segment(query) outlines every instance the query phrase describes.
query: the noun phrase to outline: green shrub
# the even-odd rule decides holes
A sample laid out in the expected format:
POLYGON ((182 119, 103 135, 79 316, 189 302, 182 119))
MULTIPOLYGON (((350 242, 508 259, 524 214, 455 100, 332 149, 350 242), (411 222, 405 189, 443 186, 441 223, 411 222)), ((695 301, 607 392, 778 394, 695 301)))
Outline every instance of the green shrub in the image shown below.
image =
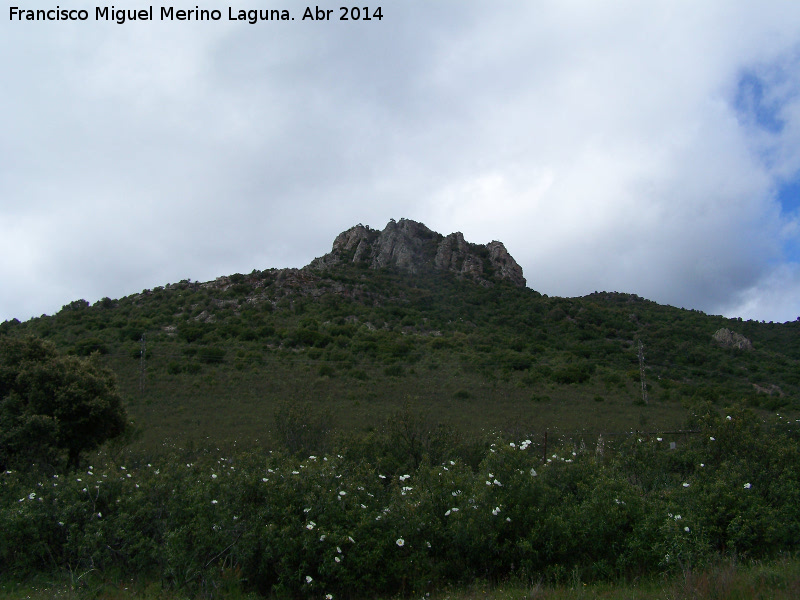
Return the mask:
POLYGON ((223 362, 225 357, 226 352, 224 348, 217 346, 208 346, 200 349, 198 353, 198 357, 201 362, 207 364, 218 364, 223 362))
POLYGON ((553 381, 560 384, 575 384, 584 383, 588 381, 594 371, 594 364, 590 363, 582 363, 578 364, 571 364, 554 371, 552 375, 553 381))

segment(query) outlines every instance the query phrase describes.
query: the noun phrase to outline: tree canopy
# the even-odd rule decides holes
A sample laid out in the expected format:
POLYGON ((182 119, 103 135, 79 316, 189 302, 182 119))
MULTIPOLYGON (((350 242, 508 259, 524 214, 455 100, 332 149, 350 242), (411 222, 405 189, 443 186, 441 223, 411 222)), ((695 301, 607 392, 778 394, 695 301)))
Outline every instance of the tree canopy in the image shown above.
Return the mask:
POLYGON ((20 338, 1 336, 0 341, 0 468, 38 463, 56 465, 63 460, 65 453, 68 467, 77 466, 81 453, 92 449, 125 431, 127 418, 113 373, 99 365, 94 357, 84 358, 60 355, 53 344, 34 337, 20 338))

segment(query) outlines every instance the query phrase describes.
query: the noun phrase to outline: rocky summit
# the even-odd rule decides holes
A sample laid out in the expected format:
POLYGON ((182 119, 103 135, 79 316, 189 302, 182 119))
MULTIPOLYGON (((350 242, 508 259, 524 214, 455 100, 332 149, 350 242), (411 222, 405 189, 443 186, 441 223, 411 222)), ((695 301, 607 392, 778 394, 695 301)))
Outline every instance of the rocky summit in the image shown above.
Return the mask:
POLYGON ((485 286, 491 286, 493 281, 502 280, 508 281, 519 287, 526 287, 522 269, 506 249, 502 242, 494 241, 484 245, 467 242, 462 233, 456 232, 445 236, 430 229, 421 223, 406 219, 396 221, 392 219, 382 231, 359 224, 339 234, 334 241, 331 252, 312 261, 307 268, 318 270, 326 270, 344 263, 360 264, 374 269, 393 268, 412 274, 431 270, 448 271, 473 280, 485 286))

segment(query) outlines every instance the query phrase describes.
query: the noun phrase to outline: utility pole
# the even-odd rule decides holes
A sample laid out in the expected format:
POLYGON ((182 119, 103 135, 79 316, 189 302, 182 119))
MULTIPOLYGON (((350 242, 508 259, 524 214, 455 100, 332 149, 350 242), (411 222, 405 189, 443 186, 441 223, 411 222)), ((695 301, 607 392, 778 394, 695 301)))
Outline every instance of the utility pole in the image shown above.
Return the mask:
POLYGON ((640 377, 642 389, 642 397, 644 404, 648 404, 645 377, 644 367, 644 363, 643 344, 640 338, 638 345, 638 354, 640 370, 640 377))
POLYGON ((143 332, 141 339, 140 362, 140 393, 143 395, 145 387, 146 356, 146 342, 145 335, 143 332))

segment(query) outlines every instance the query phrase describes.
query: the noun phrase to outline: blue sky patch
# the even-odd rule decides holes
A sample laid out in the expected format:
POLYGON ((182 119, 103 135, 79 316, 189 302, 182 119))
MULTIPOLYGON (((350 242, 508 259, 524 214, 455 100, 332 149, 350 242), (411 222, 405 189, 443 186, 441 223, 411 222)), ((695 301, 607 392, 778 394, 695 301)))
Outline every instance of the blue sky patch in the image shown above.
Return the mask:
POLYGON ((782 212, 788 214, 794 213, 800 209, 800 172, 794 178, 779 185, 777 192, 777 197, 781 205, 782 212))
POLYGON ((734 106, 744 121, 770 133, 777 134, 782 132, 785 122, 779 117, 780 103, 769 99, 766 93, 767 89, 767 84, 764 79, 751 72, 745 72, 740 78, 738 83, 734 106))
MULTIPOLYGON (((781 206, 782 213, 790 217, 791 215, 796 214, 800 211, 800 172, 793 179, 780 184, 777 190, 777 198, 781 206)), ((794 262, 800 263, 800 238, 796 235, 791 238, 786 240, 784 244, 784 251, 787 258, 794 262)))

